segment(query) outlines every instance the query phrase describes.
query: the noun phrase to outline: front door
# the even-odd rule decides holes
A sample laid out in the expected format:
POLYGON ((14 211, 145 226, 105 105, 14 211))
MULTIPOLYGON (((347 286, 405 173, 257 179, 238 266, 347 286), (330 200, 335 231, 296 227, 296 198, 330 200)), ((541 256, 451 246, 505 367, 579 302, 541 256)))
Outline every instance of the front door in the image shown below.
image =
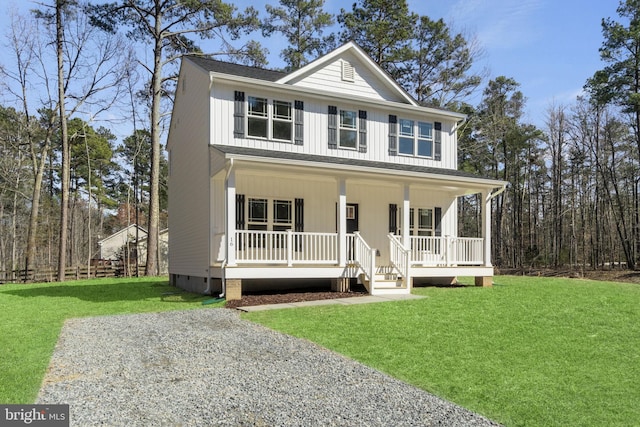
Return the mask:
MULTIPOLYGON (((358 204, 353 204, 347 203, 346 208, 346 225, 348 234, 352 234, 357 231, 359 231, 358 216, 358 204)), ((355 243, 352 239, 351 243, 347 249, 347 256, 349 261, 354 259, 355 250, 354 245, 355 243)))

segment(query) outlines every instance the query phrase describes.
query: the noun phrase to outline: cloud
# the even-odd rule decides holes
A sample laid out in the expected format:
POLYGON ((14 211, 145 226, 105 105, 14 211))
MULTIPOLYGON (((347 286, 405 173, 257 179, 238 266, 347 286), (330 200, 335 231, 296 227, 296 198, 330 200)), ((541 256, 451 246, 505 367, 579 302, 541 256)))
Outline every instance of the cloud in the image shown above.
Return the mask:
POLYGON ((534 42, 539 36, 541 30, 535 27, 533 16, 542 9, 546 0, 459 0, 449 9, 449 14, 455 23, 463 26, 476 33, 479 41, 485 49, 508 49, 534 42))

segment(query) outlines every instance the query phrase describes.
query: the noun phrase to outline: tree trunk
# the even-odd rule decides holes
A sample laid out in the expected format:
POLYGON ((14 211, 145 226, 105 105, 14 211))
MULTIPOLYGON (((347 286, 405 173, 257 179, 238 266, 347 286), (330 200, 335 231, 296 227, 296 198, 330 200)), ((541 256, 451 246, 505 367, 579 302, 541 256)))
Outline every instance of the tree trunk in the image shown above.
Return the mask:
POLYGON ((62 161, 60 207, 60 231, 58 270, 58 281, 65 281, 65 270, 67 262, 67 248, 68 208, 70 177, 70 151, 67 128, 65 105, 64 71, 63 56, 63 47, 64 35, 62 19, 62 9, 67 0, 56 0, 56 37, 58 72, 58 91, 59 115, 61 135, 62 149, 61 157, 62 161))
POLYGON ((160 168, 160 107, 162 92, 162 36, 161 31, 162 15, 159 11, 156 15, 155 28, 154 64, 152 80, 151 137, 151 167, 149 201, 149 214, 147 244, 146 275, 149 276, 157 275, 157 260, 158 238, 159 214, 159 190, 160 168))

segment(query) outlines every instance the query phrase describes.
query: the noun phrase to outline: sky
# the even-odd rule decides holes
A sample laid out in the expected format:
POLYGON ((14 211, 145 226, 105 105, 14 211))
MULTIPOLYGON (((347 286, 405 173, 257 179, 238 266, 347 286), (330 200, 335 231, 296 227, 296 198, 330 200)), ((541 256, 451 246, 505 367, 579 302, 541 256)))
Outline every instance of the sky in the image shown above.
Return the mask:
MULTIPOLYGON (((600 59, 598 50, 602 43, 601 20, 608 17, 619 20, 616 10, 619 0, 408 0, 409 6, 413 12, 435 19, 442 18, 455 31, 476 38, 484 54, 476 63, 477 70, 488 69, 490 80, 502 75, 515 79, 527 100, 524 120, 544 129, 547 111, 550 106, 571 105, 580 93, 587 79, 604 66, 600 59)), ((12 6, 25 13, 36 5, 34 1, 0 0, 0 28, 8 28, 9 10, 12 6)), ((282 45, 274 39, 263 39, 256 35, 270 50, 269 66, 276 68, 283 65, 278 55, 282 45)), ((233 2, 240 10, 252 4, 264 17, 266 3, 276 5, 278 0, 240 0, 233 2)), ((353 0, 325 0, 325 10, 338 15, 342 7, 350 11, 353 0)), ((482 90, 488 81, 485 81, 475 97, 467 101, 474 105, 479 103, 482 90)), ((0 49, 0 64, 6 64, 5 49, 0 49)), ((6 30, 0 36, 4 37, 6 30)))

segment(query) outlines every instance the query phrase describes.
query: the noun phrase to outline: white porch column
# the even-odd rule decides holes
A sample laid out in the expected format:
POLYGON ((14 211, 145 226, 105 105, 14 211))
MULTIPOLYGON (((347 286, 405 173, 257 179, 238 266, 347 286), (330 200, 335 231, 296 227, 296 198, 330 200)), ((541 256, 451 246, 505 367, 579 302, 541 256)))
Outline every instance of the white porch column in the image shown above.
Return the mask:
POLYGON ((404 186, 404 191, 402 213, 402 243, 405 248, 410 248, 411 244, 410 239, 410 187, 407 183, 404 186))
POLYGON ((226 258, 228 266, 236 266, 236 261, 235 247, 236 245, 235 239, 236 223, 236 193, 235 170, 232 163, 231 165, 225 181, 225 189, 226 221, 225 229, 226 243, 226 258))
POLYGON ((338 182, 338 239, 338 258, 339 266, 342 267, 346 266, 347 258, 347 246, 346 237, 347 233, 346 210, 346 180, 342 177, 338 182))
POLYGON ((481 193, 481 196, 484 201, 484 204, 481 211, 482 229, 482 236, 484 239, 484 248, 483 252, 484 258, 484 264, 487 268, 492 266, 491 259, 491 193, 488 191, 481 193))

